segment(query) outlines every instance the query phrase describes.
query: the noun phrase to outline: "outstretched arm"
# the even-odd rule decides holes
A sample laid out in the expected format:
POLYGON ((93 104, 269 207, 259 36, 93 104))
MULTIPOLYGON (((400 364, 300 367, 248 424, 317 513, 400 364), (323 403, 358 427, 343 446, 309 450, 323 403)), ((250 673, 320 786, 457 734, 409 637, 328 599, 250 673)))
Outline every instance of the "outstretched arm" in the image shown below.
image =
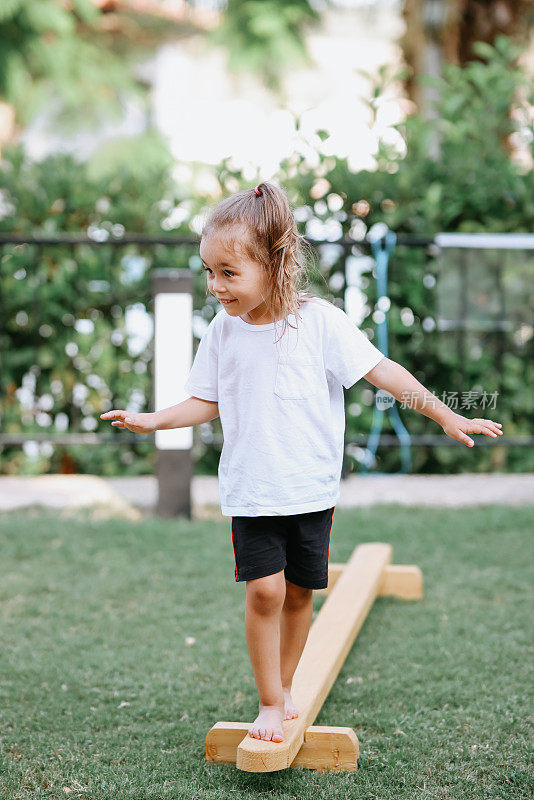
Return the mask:
POLYGON ((219 416, 218 402, 214 401, 209 401, 193 396, 173 406, 152 413, 131 413, 123 409, 111 410, 100 415, 101 419, 109 421, 113 427, 126 428, 133 432, 139 432, 144 433, 175 428, 194 426, 210 421, 219 416))
POLYGON ((469 419, 455 412, 441 401, 421 384, 411 373, 398 363, 385 356, 373 369, 364 376, 370 383, 392 395, 395 399, 403 401, 410 407, 437 422, 448 436, 461 442, 471 447, 475 443, 467 434, 483 434, 496 438, 502 434, 502 425, 487 419, 469 419), (409 403, 404 399, 409 396, 409 403))

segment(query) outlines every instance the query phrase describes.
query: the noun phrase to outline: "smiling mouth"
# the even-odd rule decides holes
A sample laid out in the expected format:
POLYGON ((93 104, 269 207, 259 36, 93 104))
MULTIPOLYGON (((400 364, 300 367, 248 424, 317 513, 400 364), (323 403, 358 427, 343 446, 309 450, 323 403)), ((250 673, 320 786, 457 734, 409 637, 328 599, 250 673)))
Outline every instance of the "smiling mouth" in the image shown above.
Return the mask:
POLYGON ((228 304, 237 300, 235 299, 229 300, 225 300, 221 299, 220 302, 224 304, 228 304))

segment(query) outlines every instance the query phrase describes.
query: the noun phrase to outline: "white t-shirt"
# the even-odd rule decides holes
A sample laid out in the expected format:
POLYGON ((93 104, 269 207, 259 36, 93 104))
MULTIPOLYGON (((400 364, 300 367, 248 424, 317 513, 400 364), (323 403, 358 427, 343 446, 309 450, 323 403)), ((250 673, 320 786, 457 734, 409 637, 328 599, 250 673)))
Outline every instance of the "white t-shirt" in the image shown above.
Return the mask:
MULTIPOLYGON (((349 388, 373 368, 384 356, 342 310, 321 297, 301 303, 298 330, 288 327, 282 339, 276 343, 282 332, 282 322, 259 325, 248 324, 239 316, 231 317, 223 307, 211 321, 199 344, 185 388, 191 396, 218 402, 224 442, 218 468, 221 511, 224 516, 273 516, 305 513, 333 507, 338 502, 344 443, 345 417, 343 387, 349 388)), ((288 321, 295 327, 296 317, 290 314, 288 321)))

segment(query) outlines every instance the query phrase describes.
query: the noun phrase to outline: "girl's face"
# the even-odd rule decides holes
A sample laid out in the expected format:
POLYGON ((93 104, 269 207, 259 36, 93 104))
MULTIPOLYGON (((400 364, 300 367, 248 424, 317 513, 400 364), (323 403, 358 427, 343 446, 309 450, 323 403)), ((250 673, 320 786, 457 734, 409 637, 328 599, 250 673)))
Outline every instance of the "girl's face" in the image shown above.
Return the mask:
POLYGON ((200 254, 207 277, 208 289, 221 303, 230 316, 241 316, 243 320, 252 324, 266 324, 273 321, 267 318, 267 306, 261 295, 265 293, 265 273, 259 262, 247 260, 244 256, 235 256, 222 246, 214 233, 202 238, 200 245, 200 254))

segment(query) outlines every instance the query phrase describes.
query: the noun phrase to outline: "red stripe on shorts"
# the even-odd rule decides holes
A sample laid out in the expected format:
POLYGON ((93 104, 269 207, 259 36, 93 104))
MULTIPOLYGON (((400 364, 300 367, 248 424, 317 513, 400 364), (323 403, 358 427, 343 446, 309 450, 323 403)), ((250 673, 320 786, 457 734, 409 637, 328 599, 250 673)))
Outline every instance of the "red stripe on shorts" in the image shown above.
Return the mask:
POLYGON ((329 559, 329 553, 330 539, 330 535, 333 522, 333 517, 335 509, 335 505, 332 511, 331 524, 330 523, 329 537, 328 548, 327 559, 329 559))
POLYGON ((233 530, 234 518, 232 517, 231 529, 232 533, 232 544, 234 553, 235 571, 235 579, 237 582, 238 578, 238 572, 236 556, 235 550, 234 539, 234 532, 233 530))

